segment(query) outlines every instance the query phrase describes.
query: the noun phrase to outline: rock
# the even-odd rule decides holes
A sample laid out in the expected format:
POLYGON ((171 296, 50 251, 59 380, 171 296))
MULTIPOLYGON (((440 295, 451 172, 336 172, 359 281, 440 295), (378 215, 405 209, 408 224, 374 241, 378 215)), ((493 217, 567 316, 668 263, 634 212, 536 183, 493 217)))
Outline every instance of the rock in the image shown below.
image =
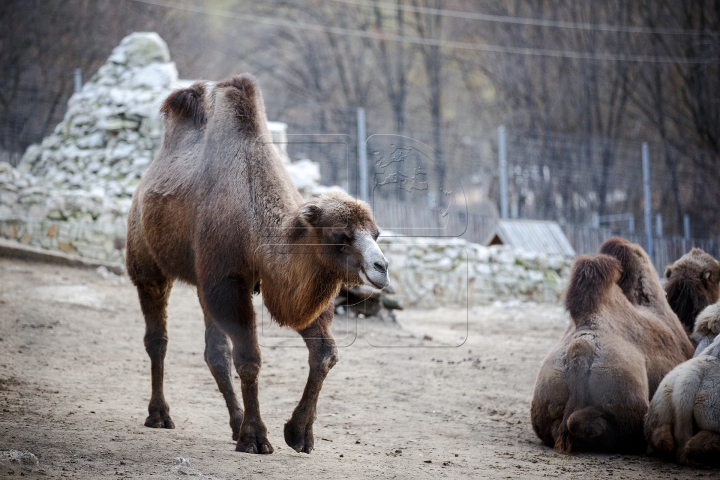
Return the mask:
POLYGON ((34 465, 38 465, 39 463, 38 459, 33 453, 27 452, 23 452, 21 456, 20 457, 20 463, 23 465, 27 466, 34 465))
POLYGON ((11 463, 19 464, 26 467, 39 465, 39 461, 36 455, 32 453, 27 451, 11 450, 0 450, 0 459, 8 461, 11 463))

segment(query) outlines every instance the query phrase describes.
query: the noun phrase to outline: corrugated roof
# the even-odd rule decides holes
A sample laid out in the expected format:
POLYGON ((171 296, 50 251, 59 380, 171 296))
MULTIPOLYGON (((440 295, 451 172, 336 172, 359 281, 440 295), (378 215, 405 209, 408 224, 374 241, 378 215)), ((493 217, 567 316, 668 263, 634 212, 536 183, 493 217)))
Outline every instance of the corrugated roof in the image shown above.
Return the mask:
POLYGON ((527 220, 500 220, 486 244, 490 245, 498 243, 531 252, 551 254, 559 254, 569 256, 575 256, 576 252, 563 232, 557 222, 551 221, 527 220))

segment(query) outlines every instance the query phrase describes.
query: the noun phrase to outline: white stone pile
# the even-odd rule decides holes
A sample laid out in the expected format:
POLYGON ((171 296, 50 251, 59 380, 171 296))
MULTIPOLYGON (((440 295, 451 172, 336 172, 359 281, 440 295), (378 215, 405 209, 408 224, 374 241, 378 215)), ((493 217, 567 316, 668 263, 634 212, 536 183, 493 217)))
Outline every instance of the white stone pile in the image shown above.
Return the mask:
POLYGON ((16 215, 36 219, 69 220, 87 223, 124 223, 131 197, 138 182, 159 147, 162 135, 162 123, 159 112, 162 101, 174 89, 191 82, 178 80, 177 67, 171 61, 167 45, 156 33, 140 32, 125 37, 98 71, 69 101, 64 119, 42 143, 28 148, 20 165, 20 181, 15 183, 18 202, 12 202, 14 196, 5 194, 10 188, 0 181, 0 216, 16 215), (27 183, 37 190, 30 196, 23 191, 27 183))
MULTIPOLYGON (((52 133, 39 144, 28 147, 18 168, 0 161, 0 236, 36 246, 103 260, 122 261, 126 218, 136 186, 160 147, 164 127, 159 109, 164 99, 175 89, 190 86, 192 80, 179 80, 176 65, 171 61, 167 45, 157 33, 138 32, 125 37, 98 71, 69 101, 65 116, 52 133)), ((291 163, 286 151, 286 123, 268 122, 273 143, 285 162, 291 177, 305 198, 340 187, 321 187, 319 164, 306 159, 291 163)))
POLYGON ((520 251, 506 246, 495 246, 487 247, 458 239, 444 239, 401 237, 386 232, 379 238, 379 245, 388 259, 393 288, 406 306, 428 308, 442 305, 463 306, 490 303, 494 301, 514 299, 541 302, 558 302, 565 288, 571 265, 571 259, 558 255, 550 255, 520 251))
MULTIPOLYGON (((138 32, 125 37, 98 71, 69 101, 63 121, 39 144, 28 147, 18 170, 0 162, 0 218, 15 217, 34 219, 65 220, 84 223, 124 224, 134 190, 161 145, 163 126, 159 111, 163 100, 176 88, 190 86, 192 80, 179 80, 175 63, 171 61, 167 45, 157 33, 138 32)), ((287 124, 268 121, 275 144, 286 162, 289 172, 303 194, 310 196, 325 190, 320 185, 319 164, 306 159, 291 164, 285 150, 287 124)))

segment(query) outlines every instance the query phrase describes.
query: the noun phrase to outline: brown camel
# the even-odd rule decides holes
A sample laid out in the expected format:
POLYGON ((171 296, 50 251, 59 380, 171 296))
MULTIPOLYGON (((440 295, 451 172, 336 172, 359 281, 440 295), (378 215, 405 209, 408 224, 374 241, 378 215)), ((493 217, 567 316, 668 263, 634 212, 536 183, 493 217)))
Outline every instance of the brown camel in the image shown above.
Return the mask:
POLYGON ((720 298, 720 264, 710 255, 698 248, 693 248, 691 251, 666 268, 665 275, 667 281, 665 287, 669 304, 679 318, 688 334, 693 331, 697 315, 709 305, 717 302, 720 298))
POLYGON ((310 372, 302 398, 284 428, 285 442, 298 452, 310 453, 314 446, 313 427, 319 393, 327 373, 338 360, 337 349, 330 331, 334 301, 342 283, 352 285, 369 284, 381 289, 388 284, 387 262, 376 243, 378 230, 368 205, 342 193, 327 194, 304 204, 269 139, 262 95, 252 76, 240 75, 215 84, 203 81, 172 93, 162 105, 166 129, 161 149, 137 188, 128 219, 127 270, 138 292, 146 323, 145 346, 151 360, 152 390, 146 427, 174 428, 163 392, 163 364, 167 346, 166 307, 173 282, 176 278, 196 286, 205 319, 205 359, 225 399, 238 452, 273 453, 259 409, 258 386, 261 359, 251 295, 261 289, 265 306, 278 324, 293 328, 302 336, 308 348, 310 372), (233 389, 231 358, 241 381, 244 412, 233 389))
POLYGON ((596 256, 580 256, 575 260, 566 294, 565 304, 572 320, 560 342, 547 356, 538 375, 531 407, 531 420, 535 432, 545 444, 565 453, 575 450, 591 450, 609 452, 640 452, 644 450, 643 420, 652 396, 663 377, 674 367, 692 356, 693 348, 678 319, 668 304, 656 273, 647 255, 640 246, 616 237, 605 242, 596 256))

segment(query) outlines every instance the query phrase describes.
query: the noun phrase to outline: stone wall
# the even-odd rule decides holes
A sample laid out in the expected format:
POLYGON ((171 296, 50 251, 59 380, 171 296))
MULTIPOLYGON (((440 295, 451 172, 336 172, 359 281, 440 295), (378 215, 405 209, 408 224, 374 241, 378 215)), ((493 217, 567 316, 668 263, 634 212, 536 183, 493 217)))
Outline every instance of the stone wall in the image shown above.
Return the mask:
POLYGON ((445 239, 394 237, 382 235, 378 241, 390 264, 391 283, 397 295, 406 306, 423 308, 439 306, 465 306, 517 299, 522 301, 559 302, 567 282, 571 260, 562 256, 551 256, 520 251, 504 246, 486 247, 459 239, 445 239))
POLYGON ((73 222, 57 221, 46 219, 35 220, 31 219, 0 219, 0 237, 16 241, 23 244, 53 251, 58 251, 92 260, 97 260, 124 264, 126 229, 124 225, 104 224, 89 224, 73 222))

